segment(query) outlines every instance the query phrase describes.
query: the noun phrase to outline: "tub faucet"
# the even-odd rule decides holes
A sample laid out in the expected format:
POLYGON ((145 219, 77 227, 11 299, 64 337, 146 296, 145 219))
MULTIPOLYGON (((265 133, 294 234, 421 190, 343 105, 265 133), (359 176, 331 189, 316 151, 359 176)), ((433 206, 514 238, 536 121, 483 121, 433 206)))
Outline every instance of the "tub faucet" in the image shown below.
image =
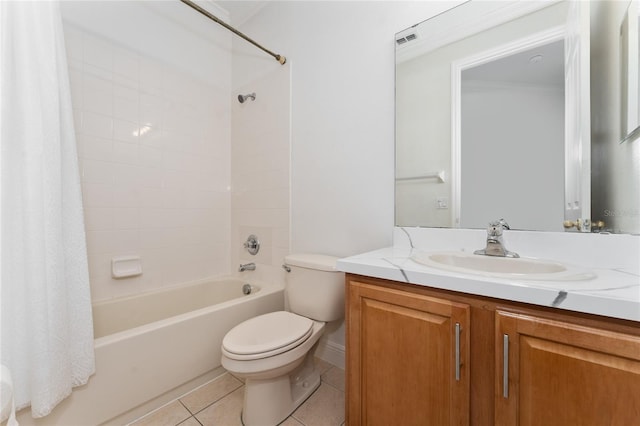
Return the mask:
POLYGON ((255 263, 248 263, 246 264, 240 264, 239 268, 239 272, 243 272, 249 270, 247 271, 252 271, 256 269, 256 267, 255 263))
POLYGON ((520 256, 516 253, 508 251, 504 246, 502 235, 505 229, 509 230, 510 228, 504 219, 502 219, 490 223, 487 229, 487 238, 486 247, 480 250, 476 250, 473 254, 482 255, 515 258, 520 256))

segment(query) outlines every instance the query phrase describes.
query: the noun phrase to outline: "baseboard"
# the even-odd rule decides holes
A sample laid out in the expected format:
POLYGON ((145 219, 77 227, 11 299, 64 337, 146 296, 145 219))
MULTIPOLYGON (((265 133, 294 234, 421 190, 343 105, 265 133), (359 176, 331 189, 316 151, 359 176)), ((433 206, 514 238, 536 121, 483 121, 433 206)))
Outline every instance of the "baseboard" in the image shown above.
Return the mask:
POLYGON ((333 342, 326 339, 321 339, 318 347, 315 353, 315 356, 327 362, 344 370, 345 368, 345 347, 333 342))

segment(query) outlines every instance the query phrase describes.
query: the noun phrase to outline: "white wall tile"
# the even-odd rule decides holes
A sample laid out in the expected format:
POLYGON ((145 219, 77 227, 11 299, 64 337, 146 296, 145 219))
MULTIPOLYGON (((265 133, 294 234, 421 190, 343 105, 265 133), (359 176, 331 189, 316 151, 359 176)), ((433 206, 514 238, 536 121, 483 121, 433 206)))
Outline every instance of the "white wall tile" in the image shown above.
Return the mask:
POLYGON ((108 254, 89 253, 88 259, 91 290, 91 296, 94 301, 107 299, 112 297, 112 290, 109 285, 111 278, 111 256, 108 254))
POLYGON ((185 194, 182 189, 174 188, 162 188, 162 196, 163 200, 162 202, 162 206, 167 208, 171 208, 175 206, 182 206, 186 208, 192 207, 186 205, 185 200, 185 194))
POLYGON ((289 127, 288 86, 280 81, 283 70, 287 77, 283 80, 288 81, 288 67, 240 89, 242 93, 254 92, 258 94, 256 101, 240 104, 233 102, 231 160, 232 180, 231 203, 232 207, 231 252, 233 263, 253 261, 259 263, 260 274, 270 277, 282 277, 278 272, 284 256, 289 253, 290 203, 290 156, 288 131, 289 127), (261 241, 261 249, 257 256, 250 256, 241 245, 249 233, 255 233, 261 241), (265 100, 271 97, 283 98, 276 108, 269 108, 265 100), (274 132, 273 127, 284 131, 274 132))
POLYGON ((114 181, 114 174, 115 172, 113 163, 95 160, 86 159, 82 161, 82 172, 81 176, 83 182, 97 184, 112 184, 114 181))
POLYGON ((84 33, 80 30, 76 28, 72 25, 64 25, 64 33, 66 53, 68 58, 83 62, 83 43, 84 33))
POLYGON ((83 205, 85 208, 96 207, 113 207, 115 198, 113 186, 108 184, 96 184, 83 182, 82 186, 83 200, 83 205))
POLYGON ((139 192, 136 187, 128 186, 114 186, 112 190, 113 192, 113 199, 110 204, 115 207, 122 207, 131 208, 140 207, 139 198, 139 192))
POLYGON ((85 74, 83 82, 82 94, 83 98, 82 108, 86 110, 100 114, 111 116, 113 113, 113 85, 112 81, 90 75, 85 74))
POLYGON ((109 70, 99 67, 90 64, 85 62, 82 67, 84 72, 85 76, 91 76, 102 79, 110 81, 114 80, 113 79, 113 73, 109 70))
POLYGON ((140 150, 140 165, 144 167, 154 167, 158 168, 162 166, 162 161, 163 153, 161 149, 146 145, 141 143, 140 150))
MULTIPOLYGON (((162 188, 162 171, 160 168, 150 167, 139 167, 137 171, 136 182, 139 188, 162 188)), ((181 204, 174 204, 170 206, 178 206, 181 204)))
POLYGON ((164 106, 164 101, 160 96, 144 93, 142 93, 140 97, 140 124, 152 127, 160 127, 162 121, 164 106))
POLYGON ((138 169, 135 165, 120 164, 116 164, 114 168, 115 169, 114 178, 114 182, 116 186, 126 186, 137 187, 138 169))
POLYGON ((165 207, 164 198, 162 189, 158 188, 150 188, 140 187, 138 191, 138 197, 139 195, 138 204, 141 207, 154 208, 158 208, 165 207))
MULTIPOLYGON (((229 237, 231 224, 230 181, 230 116, 228 109, 229 74, 225 73, 220 87, 208 86, 179 69, 129 48, 65 23, 72 93, 82 180, 92 293, 93 300, 116 297, 163 286, 229 273, 229 237), (110 276, 110 257, 126 254, 142 255, 144 275, 130 279, 116 280, 110 276), (213 124, 210 115, 212 101, 227 106, 227 114, 213 124), (210 100, 224 95, 224 100, 210 100)), ((193 63, 183 69, 197 69, 201 64, 193 63)))
POLYGON ((69 75, 71 94, 71 101, 74 108, 79 109, 83 107, 83 73, 81 68, 75 68, 70 65, 69 68, 69 75))
POLYGON ((73 118, 76 134, 78 134, 82 132, 82 110, 74 106, 73 109, 73 118))
POLYGON ((138 90, 139 88, 138 80, 136 79, 132 79, 125 76, 124 75, 115 73, 114 75, 113 73, 113 81, 116 85, 133 89, 138 90))
POLYGON ((110 139, 103 138, 86 134, 80 134, 77 140, 78 144, 82 146, 82 158, 107 161, 113 160, 113 141, 110 139))
POLYGON ((114 209, 108 207, 104 208, 85 208, 85 226, 87 231, 107 230, 113 229, 114 225, 114 209))
POLYGON ((129 143, 117 141, 113 141, 113 149, 112 158, 114 162, 125 164, 135 165, 140 163, 139 153, 140 147, 136 144, 129 143))
POLYGON ((143 57, 140 57, 138 65, 139 67, 139 87, 143 92, 151 94, 159 94, 162 92, 163 80, 163 72, 161 64, 155 60, 143 57))
POLYGON ((139 107, 139 99, 137 91, 119 84, 114 84, 114 91, 113 112, 114 118, 120 119, 132 122, 138 122, 139 115, 138 111, 139 107))
POLYGON ((83 110, 81 114, 81 118, 82 122, 81 127, 81 132, 93 136, 95 136, 107 139, 111 139, 113 134, 113 121, 110 116, 106 115, 97 114, 89 111, 83 110))
POLYGON ((113 50, 113 70, 115 74, 118 74, 133 81, 137 81, 139 76, 138 69, 138 54, 122 47, 115 47, 113 50))
POLYGON ((170 243, 167 239, 164 234, 164 229, 156 229, 151 228, 147 229, 140 229, 140 240, 139 242, 142 249, 156 249, 170 246, 170 243))
POLYGON ((113 70, 113 45, 104 39, 85 33, 83 40, 84 41, 83 48, 83 58, 86 63, 110 72, 113 70))
POLYGON ((139 127, 138 123, 117 119, 113 119, 113 136, 114 140, 118 140, 123 142, 134 143, 138 143, 139 133, 139 127))
POLYGON ((113 208, 113 229, 139 229, 140 222, 139 221, 139 208, 113 208))

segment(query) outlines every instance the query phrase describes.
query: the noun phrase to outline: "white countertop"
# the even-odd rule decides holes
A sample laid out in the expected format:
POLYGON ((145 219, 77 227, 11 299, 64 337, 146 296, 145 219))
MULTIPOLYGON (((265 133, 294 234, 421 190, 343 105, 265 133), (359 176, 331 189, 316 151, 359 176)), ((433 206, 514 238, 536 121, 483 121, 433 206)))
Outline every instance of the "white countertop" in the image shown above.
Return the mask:
MULTIPOLYGON (((436 251, 433 246, 448 250, 454 249, 450 245, 438 244, 431 234, 429 243, 422 247, 397 243, 394 247, 385 248, 362 254, 340 259, 337 265, 339 270, 350 273, 471 294, 580 312, 636 321, 640 321, 640 277, 637 266, 638 260, 629 266, 608 264, 604 260, 601 264, 591 265, 564 262, 570 266, 574 266, 594 272, 596 277, 590 280, 570 281, 531 281, 516 279, 504 279, 471 274, 453 272, 423 265, 412 260, 411 256, 418 251, 436 251)), ((456 249, 467 251, 466 247, 456 249)), ((409 235, 403 227, 403 232, 409 235)))

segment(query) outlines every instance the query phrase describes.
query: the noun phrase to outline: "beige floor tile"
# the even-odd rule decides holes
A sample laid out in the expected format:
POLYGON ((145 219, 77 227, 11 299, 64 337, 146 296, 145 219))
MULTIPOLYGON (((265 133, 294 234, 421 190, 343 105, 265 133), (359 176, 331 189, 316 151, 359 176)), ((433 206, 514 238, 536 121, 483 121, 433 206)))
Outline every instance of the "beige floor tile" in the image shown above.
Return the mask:
POLYGON ((321 375, 328 370, 334 366, 330 363, 319 358, 315 357, 314 359, 316 367, 321 375))
POLYGON ((191 417, 191 413, 178 401, 173 401, 173 402, 151 413, 131 424, 130 426, 174 426, 191 417))
POLYGON ((191 413, 195 414, 235 390, 242 386, 242 382, 231 375, 227 373, 180 398, 180 400, 191 413))
POLYGON ((331 368, 321 376, 321 380, 326 383, 338 389, 339 390, 344 392, 345 388, 345 371, 335 366, 331 368))
POLYGON ((345 404, 344 393, 328 385, 321 385, 312 396, 295 411, 292 416, 306 426, 340 426, 344 421, 344 417, 345 404))
POLYGON ((199 422, 194 418, 196 417, 190 417, 190 418, 179 424, 178 426, 201 426, 199 422))
POLYGON ((288 417, 285 421, 280 424, 279 426, 306 426, 304 425, 292 417, 288 417))
POLYGON ((244 394, 244 387, 241 387, 225 397, 201 411, 195 416, 200 423, 205 426, 242 426, 241 417, 240 419, 243 404, 244 394))

